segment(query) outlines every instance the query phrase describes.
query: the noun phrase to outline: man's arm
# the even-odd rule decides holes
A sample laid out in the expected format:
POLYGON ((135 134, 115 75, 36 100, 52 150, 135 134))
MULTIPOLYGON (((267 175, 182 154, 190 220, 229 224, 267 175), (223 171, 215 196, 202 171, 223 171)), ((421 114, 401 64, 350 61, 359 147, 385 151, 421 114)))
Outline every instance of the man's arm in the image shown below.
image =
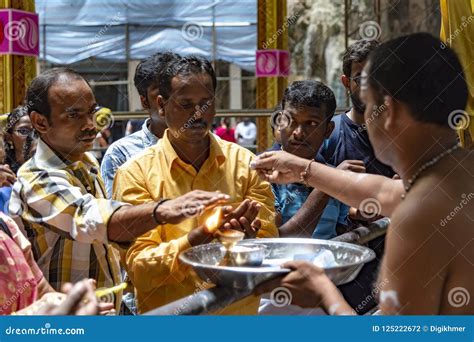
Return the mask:
MULTIPOLYGON (((351 171, 338 170, 314 161, 311 165, 307 179, 308 183, 313 187, 346 204, 359 208, 364 201, 373 199, 379 202, 381 211, 379 214, 386 216, 390 216, 394 210, 401 201, 401 196, 404 192, 403 184, 401 180, 395 180, 382 176, 363 173, 359 174, 351 171)), ((275 152, 267 152, 260 155, 252 162, 251 167, 255 168, 263 178, 273 183, 291 183, 299 181, 302 173, 308 165, 309 160, 303 159, 282 151, 275 152)))
POLYGON ((395 180, 382 176, 363 173, 357 173, 350 171, 335 169, 319 163, 313 163, 312 170, 309 180, 309 184, 332 197, 346 204, 362 209, 363 204, 372 199, 380 202, 380 211, 378 214, 390 217, 392 213, 401 201, 401 197, 404 192, 403 184, 401 180, 395 180))
MULTIPOLYGON (((125 204, 102 198, 96 198, 81 187, 75 185, 70 179, 70 175, 64 171, 43 172, 43 171, 21 176, 13 189, 9 208, 12 215, 23 216, 26 207, 27 211, 24 218, 30 222, 45 226, 73 240, 85 243, 92 243, 96 241, 103 243, 108 242, 108 233, 107 228, 112 215, 125 204)), ((119 242, 124 240, 116 240, 119 242)))
MULTIPOLYGON (((199 215, 199 213, 208 208, 224 202, 228 199, 227 195, 220 193, 195 190, 177 198, 164 202, 157 207, 157 203, 151 199, 145 203, 138 205, 136 201, 134 206, 123 206, 115 212, 110 219, 108 227, 108 234, 109 240, 116 242, 128 242, 146 233, 157 226, 155 219, 159 222, 165 222, 169 224, 177 224, 190 217, 199 215), (190 213, 186 208, 197 208, 194 213, 190 213)), ((206 242, 210 239, 209 232, 202 226, 196 228, 187 235, 190 245, 196 245, 206 242)))

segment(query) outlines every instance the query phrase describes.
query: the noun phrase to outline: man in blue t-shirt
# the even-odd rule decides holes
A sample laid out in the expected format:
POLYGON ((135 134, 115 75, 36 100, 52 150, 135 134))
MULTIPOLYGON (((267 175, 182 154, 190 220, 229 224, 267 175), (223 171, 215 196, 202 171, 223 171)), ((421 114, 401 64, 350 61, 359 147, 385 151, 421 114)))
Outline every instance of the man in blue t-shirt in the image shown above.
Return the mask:
MULTIPOLYGON (((369 54, 379 45, 377 41, 371 40, 360 40, 349 46, 343 57, 343 74, 341 77, 341 81, 351 97, 352 108, 345 113, 333 117, 334 129, 330 137, 326 142, 321 152, 325 159, 332 165, 338 165, 345 160, 363 160, 367 173, 382 175, 390 178, 394 176, 394 171, 388 166, 376 159, 373 148, 369 140, 366 127, 371 122, 365 123, 364 116, 365 106, 360 99, 360 91, 359 87, 361 78, 361 73, 369 54)), ((380 115, 381 111, 377 109, 374 109, 372 116, 380 115)))
MULTIPOLYGON (((314 159, 324 140, 331 134, 333 127, 331 119, 337 106, 333 92, 321 82, 310 80, 293 82, 284 92, 282 103, 282 109, 277 120, 281 137, 281 146, 283 150, 301 157, 325 163, 324 159, 320 154, 314 159)), ((295 183, 286 185, 272 184, 272 188, 275 195, 275 206, 277 214, 276 222, 279 227, 280 237, 310 237, 324 239, 329 239, 336 236, 336 226, 345 224, 346 212, 341 214, 340 209, 342 204, 316 189, 310 188, 303 184, 295 183)), ((363 167, 351 167, 347 161, 344 165, 354 171, 365 172, 363 167)))

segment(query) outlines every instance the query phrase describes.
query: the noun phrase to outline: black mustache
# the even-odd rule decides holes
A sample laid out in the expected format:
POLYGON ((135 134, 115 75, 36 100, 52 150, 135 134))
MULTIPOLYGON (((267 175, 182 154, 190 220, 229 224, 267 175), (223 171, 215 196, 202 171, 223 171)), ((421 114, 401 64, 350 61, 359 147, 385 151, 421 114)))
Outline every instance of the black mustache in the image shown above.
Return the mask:
POLYGON ((97 135, 98 131, 96 130, 91 130, 93 131, 88 131, 82 134, 78 137, 79 140, 93 136, 95 137, 97 135))
POLYGON ((303 140, 302 141, 296 140, 293 140, 289 141, 289 143, 293 143, 300 144, 307 146, 309 146, 311 145, 307 142, 303 140))
POLYGON ((197 125, 202 125, 207 126, 207 124, 204 120, 200 119, 196 120, 190 123, 190 126, 197 125))

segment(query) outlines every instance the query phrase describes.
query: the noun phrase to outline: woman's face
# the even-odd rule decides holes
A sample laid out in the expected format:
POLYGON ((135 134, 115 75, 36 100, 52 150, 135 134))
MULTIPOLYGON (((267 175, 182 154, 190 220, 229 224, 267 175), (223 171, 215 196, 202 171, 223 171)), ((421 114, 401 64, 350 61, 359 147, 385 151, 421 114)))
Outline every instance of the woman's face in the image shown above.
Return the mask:
POLYGON ((26 115, 20 118, 20 119, 14 127, 12 132, 10 136, 15 150, 15 154, 17 158, 17 161, 23 162, 23 147, 25 144, 28 135, 32 135, 33 128, 29 117, 30 116, 26 115))

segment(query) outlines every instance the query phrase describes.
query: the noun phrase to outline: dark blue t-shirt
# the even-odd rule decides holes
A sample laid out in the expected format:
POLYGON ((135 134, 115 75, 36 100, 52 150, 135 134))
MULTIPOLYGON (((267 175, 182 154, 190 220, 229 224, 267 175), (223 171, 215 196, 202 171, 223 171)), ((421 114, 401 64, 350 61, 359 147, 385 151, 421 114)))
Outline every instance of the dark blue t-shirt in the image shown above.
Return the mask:
POLYGON ((346 113, 334 117, 332 121, 334 122, 335 128, 330 137, 325 143, 321 151, 322 154, 329 164, 337 166, 345 160, 362 160, 365 165, 367 173, 381 175, 392 178, 395 173, 392 168, 380 162, 376 158, 366 130, 363 126, 358 125, 349 118, 346 113))

